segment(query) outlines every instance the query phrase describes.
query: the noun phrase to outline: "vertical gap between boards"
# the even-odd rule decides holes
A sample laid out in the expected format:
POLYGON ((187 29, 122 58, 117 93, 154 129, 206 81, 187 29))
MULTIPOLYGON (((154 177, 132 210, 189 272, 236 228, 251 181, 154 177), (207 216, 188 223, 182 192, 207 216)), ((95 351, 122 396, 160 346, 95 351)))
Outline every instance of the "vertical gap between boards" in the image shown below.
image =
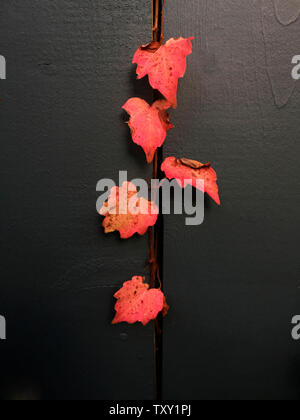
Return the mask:
MULTIPOLYGON (((154 376, 155 400, 161 401, 163 396, 163 315, 160 313, 154 323, 154 376)), ((153 243, 155 250, 156 258, 159 274, 159 281, 157 275, 155 277, 155 283, 154 287, 160 287, 160 282, 163 289, 163 264, 164 258, 163 254, 164 248, 164 223, 163 216, 160 208, 160 212, 157 223, 152 232, 153 238, 153 243)), ((153 41, 161 42, 163 37, 163 12, 164 0, 151 0, 153 13, 153 41)), ((153 166, 153 176, 160 179, 162 178, 161 169, 161 165, 163 161, 163 148, 159 148, 156 153, 153 166)), ((159 92, 155 91, 153 93, 153 100, 154 102, 160 98, 159 92)))

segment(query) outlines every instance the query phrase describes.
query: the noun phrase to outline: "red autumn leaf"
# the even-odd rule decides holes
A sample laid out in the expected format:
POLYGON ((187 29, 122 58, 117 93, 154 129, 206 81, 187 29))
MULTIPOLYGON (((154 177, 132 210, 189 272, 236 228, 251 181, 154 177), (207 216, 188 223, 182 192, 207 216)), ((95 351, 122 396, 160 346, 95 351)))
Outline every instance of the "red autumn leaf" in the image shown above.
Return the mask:
POLYGON ((210 163, 206 164, 202 164, 196 161, 187 159, 182 159, 180 160, 174 157, 168 157, 163 163, 161 169, 166 175, 168 179, 176 179, 179 185, 183 188, 188 184, 192 185, 200 190, 207 193, 219 206, 220 204, 219 191, 217 183, 217 175, 213 168, 211 167, 210 163), (197 185, 197 180, 204 180, 204 191, 203 190, 203 185, 197 185))
POLYGON ((169 120, 169 116, 165 111, 170 108, 170 104, 167 101, 163 100, 156 101, 151 107, 147 102, 139 98, 132 98, 127 101, 123 108, 130 116, 129 126, 131 130, 133 141, 144 149, 148 163, 152 162, 156 151, 158 147, 161 147, 165 140, 167 131, 173 128, 173 126, 169 120))
POLYGON ((108 199, 100 211, 100 214, 105 217, 103 224, 106 233, 110 233, 118 230, 122 239, 128 239, 136 233, 140 235, 144 235, 150 226, 154 226, 157 220, 159 211, 157 206, 153 203, 137 195, 138 193, 136 186, 129 182, 124 182, 121 188, 117 187, 112 188, 108 199))
POLYGON ((140 47, 135 54, 132 62, 137 65, 137 71, 138 79, 141 79, 147 75, 149 76, 149 82, 153 89, 159 90, 162 94, 175 109, 177 106, 177 97, 178 79, 184 77, 186 69, 186 57, 192 53, 192 43, 193 37, 185 39, 181 37, 177 39, 172 38, 164 45, 160 46, 152 43, 148 45, 140 47))
POLYGON ((115 324, 125 322, 132 324, 136 322, 141 322, 144 326, 152 320, 156 318, 159 312, 163 311, 165 299, 164 295, 160 289, 149 289, 149 285, 145 283, 145 278, 140 276, 135 276, 129 281, 124 283, 123 287, 113 296, 118 300, 115 306, 116 314, 114 319, 111 323, 115 324))

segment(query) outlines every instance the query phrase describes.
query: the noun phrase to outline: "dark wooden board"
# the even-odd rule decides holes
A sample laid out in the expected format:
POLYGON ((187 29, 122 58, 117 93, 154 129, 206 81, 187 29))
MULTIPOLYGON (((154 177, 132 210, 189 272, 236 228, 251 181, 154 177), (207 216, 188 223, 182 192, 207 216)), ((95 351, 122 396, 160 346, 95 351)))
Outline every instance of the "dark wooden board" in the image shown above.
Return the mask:
POLYGON ((152 93, 145 83, 135 82, 135 70, 131 60, 137 46, 151 38, 151 3, 147 0, 98 1, 90 0, 22 0, 1 1, 0 52, 7 60, 7 80, 0 82, 1 107, 0 112, 1 147, 0 159, 1 181, 1 271, 0 314, 6 315, 8 340, 0 343, 1 376, 0 380, 1 398, 79 399, 151 399, 153 395, 153 327, 128 326, 124 325, 112 327, 110 323, 113 315, 114 292, 133 275, 146 273, 147 238, 139 238, 121 242, 115 234, 105 238, 95 211, 97 181, 102 178, 118 179, 118 171, 128 169, 130 178, 150 176, 142 151, 131 143, 128 128, 124 123, 127 118, 121 107, 130 96, 151 97, 152 93))
POLYGON ((167 0, 165 19, 166 38, 182 36, 195 36, 193 56, 189 58, 186 78, 180 82, 178 109, 170 117, 177 128, 169 133, 163 154, 197 159, 204 162, 211 161, 218 173, 222 204, 219 209, 210 199, 206 200, 205 223, 198 227, 186 227, 182 216, 165 217, 165 286, 171 310, 165 321, 164 342, 164 398, 175 399, 296 399, 300 396, 300 361, 299 344, 291 339, 291 317, 299 313, 300 303, 299 278, 299 240, 300 220, 299 175, 300 129, 299 119, 300 99, 299 84, 291 79, 292 57, 300 53, 299 41, 300 37, 299 1, 285 0, 284 6, 271 0, 244 1, 232 0, 167 0))

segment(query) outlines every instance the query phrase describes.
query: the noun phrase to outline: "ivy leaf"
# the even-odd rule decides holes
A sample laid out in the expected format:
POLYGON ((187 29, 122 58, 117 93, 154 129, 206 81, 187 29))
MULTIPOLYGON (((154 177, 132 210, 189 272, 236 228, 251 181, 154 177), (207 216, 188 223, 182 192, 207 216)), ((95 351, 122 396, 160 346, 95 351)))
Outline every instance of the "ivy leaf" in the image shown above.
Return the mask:
POLYGON ((159 211, 157 206, 152 202, 150 202, 144 198, 138 196, 138 192, 136 186, 129 182, 124 182, 121 187, 114 187, 111 189, 109 197, 100 211, 100 214, 105 217, 103 224, 106 233, 110 233, 118 230, 122 239, 127 239, 131 237, 136 233, 140 235, 144 235, 150 226, 154 226, 157 220, 159 211))
POLYGON ((124 283, 123 287, 113 296, 118 300, 115 306, 116 314, 112 324, 115 324, 125 322, 132 324, 136 322, 141 322, 145 327, 151 320, 156 319, 159 312, 163 311, 165 299, 164 295, 160 289, 149 289, 149 285, 145 283, 145 278, 140 276, 135 276, 129 281, 124 283))
POLYGON ((165 172, 167 179, 176 179, 179 185, 183 188, 188 184, 193 185, 196 189, 197 187, 196 181, 199 179, 204 181, 204 190, 198 187, 201 191, 206 192, 219 206, 220 204, 219 191, 217 183, 217 175, 210 163, 204 164, 197 161, 186 159, 178 159, 174 157, 168 157, 163 163, 161 168, 163 172, 165 172))
POLYGON ((173 126, 169 120, 169 115, 165 112, 170 108, 170 104, 165 100, 156 101, 151 107, 147 102, 139 98, 130 98, 123 107, 123 108, 130 116, 129 126, 131 130, 133 141, 144 149, 148 163, 152 162, 156 151, 158 147, 161 147, 165 140, 167 131, 173 128, 173 126))
POLYGON ((147 75, 149 76, 149 82, 153 89, 159 90, 162 94, 175 109, 177 106, 177 97, 178 79, 184 77, 186 69, 186 57, 192 53, 192 43, 193 37, 185 39, 181 37, 177 39, 171 38, 164 46, 157 43, 151 43, 148 45, 140 47, 135 54, 132 62, 137 65, 137 71, 138 79, 141 79, 147 75))

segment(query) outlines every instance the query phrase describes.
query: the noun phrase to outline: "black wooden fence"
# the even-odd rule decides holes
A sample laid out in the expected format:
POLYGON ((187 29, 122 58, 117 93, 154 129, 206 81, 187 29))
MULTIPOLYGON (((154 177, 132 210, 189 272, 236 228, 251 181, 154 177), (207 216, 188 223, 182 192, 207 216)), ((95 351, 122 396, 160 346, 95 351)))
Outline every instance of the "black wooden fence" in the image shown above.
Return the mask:
MULTIPOLYGON (((147 274, 147 237, 122 242, 115 235, 104 237, 95 209, 97 180, 105 177, 117 179, 119 170, 128 170, 131 178, 151 176, 151 169, 144 163, 143 152, 132 144, 121 106, 131 96, 140 96, 151 101, 152 93, 145 79, 137 82, 131 58, 137 46, 151 40, 151 0, 40 0, 1 0, 0 53, 7 59, 7 80, 0 80, 1 180, 1 271, 0 312, 7 320, 7 341, 0 341, 1 397, 8 398, 76 399, 153 399, 153 326, 111 326, 115 291, 134 274, 147 274)), ((299 121, 300 89, 291 76, 293 56, 300 54, 300 4, 290 0, 166 0, 165 37, 195 36, 194 49, 185 79, 180 82, 180 104, 171 117, 176 129, 170 132, 164 150, 165 155, 183 156, 212 162, 219 175, 222 204, 220 209, 207 199, 204 225, 187 228, 181 216, 167 216, 164 220, 164 284, 171 310, 164 323, 163 397, 170 399, 297 399, 300 394, 300 345, 291 338, 291 318, 299 312, 299 148, 300 126, 299 121)))

